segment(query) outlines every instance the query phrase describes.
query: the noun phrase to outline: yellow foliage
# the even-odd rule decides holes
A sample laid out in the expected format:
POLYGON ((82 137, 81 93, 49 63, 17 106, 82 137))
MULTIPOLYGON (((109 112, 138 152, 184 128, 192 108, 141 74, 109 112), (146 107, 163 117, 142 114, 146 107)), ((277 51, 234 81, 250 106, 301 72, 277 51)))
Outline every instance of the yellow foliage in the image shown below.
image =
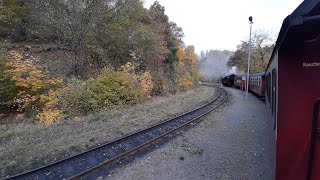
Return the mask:
POLYGON ((34 65, 30 62, 24 62, 20 60, 14 60, 16 61, 12 61, 8 64, 11 68, 7 72, 12 76, 11 80, 14 81, 17 86, 24 88, 26 88, 34 92, 35 92, 44 88, 51 85, 56 85, 61 83, 63 79, 54 78, 50 78, 48 74, 40 70, 33 66, 34 65))
POLYGON ((59 102, 58 96, 59 92, 60 89, 59 89, 55 91, 51 90, 48 90, 50 91, 46 94, 42 94, 40 97, 40 102, 44 104, 45 104, 46 109, 47 108, 54 108, 59 102))
POLYGON ((121 66, 120 71, 127 73, 128 73, 132 72, 135 68, 133 64, 131 62, 127 62, 125 65, 121 66))
POLYGON ((194 81, 195 83, 198 79, 199 74, 197 64, 197 59, 196 55, 194 51, 194 47, 192 46, 188 46, 184 49, 182 49, 180 48, 177 53, 179 60, 177 67, 178 72, 179 76, 178 83, 179 87, 183 90, 185 90, 189 89, 193 87, 194 81))
POLYGON ((186 75, 188 76, 181 77, 178 82, 179 87, 183 90, 191 89, 193 86, 193 79, 191 75, 186 75))
POLYGON ((177 53, 177 56, 179 60, 178 65, 179 69, 180 68, 184 67, 184 63, 185 65, 184 60, 184 50, 181 48, 180 47, 177 53))
POLYGON ((139 76, 138 75, 134 75, 133 72, 135 68, 135 67, 131 62, 127 62, 125 65, 121 66, 122 67, 118 70, 121 72, 127 73, 131 73, 130 76, 139 81, 140 89, 140 93, 143 98, 147 98, 150 95, 154 85, 154 82, 153 84, 151 73, 148 71, 139 76))
POLYGON ((49 109, 47 110, 46 110, 42 112, 40 112, 37 116, 37 117, 41 123, 48 124, 55 122, 61 118, 61 114, 59 110, 55 110, 49 109))
POLYGON ((43 107, 42 112, 38 113, 37 117, 40 122, 47 124, 54 122, 60 119, 61 117, 61 112, 56 107, 59 102, 58 96, 58 92, 60 91, 56 90, 56 91, 51 90, 46 94, 42 94, 40 97, 40 102, 44 104, 44 109, 43 107))
POLYGON ((37 97, 29 94, 24 91, 20 91, 16 97, 14 98, 14 102, 19 105, 18 111, 21 111, 27 107, 31 106, 31 108, 35 108, 32 105, 37 101, 37 97))
POLYGON ((185 59, 189 61, 191 61, 189 62, 193 65, 196 65, 197 63, 197 58, 195 52, 195 50, 193 46, 187 46, 185 49, 185 59))
POLYGON ((148 71, 144 73, 140 76, 140 91, 141 95, 145 98, 149 96, 150 95, 152 90, 154 86, 154 82, 153 84, 151 73, 148 71))
POLYGON ((16 86, 19 87, 20 91, 14 99, 14 103, 20 106, 18 110, 29 109, 37 110, 42 109, 38 116, 37 116, 41 123, 42 122, 49 123, 58 120, 61 116, 60 111, 56 109, 56 105, 58 104, 57 91, 54 91, 55 87, 63 82, 63 80, 59 78, 51 78, 48 73, 40 70, 35 67, 31 61, 24 60, 22 54, 16 51, 8 51, 8 58, 11 60, 6 64, 9 66, 9 70, 6 71, 11 77, 11 81, 15 82, 16 86))

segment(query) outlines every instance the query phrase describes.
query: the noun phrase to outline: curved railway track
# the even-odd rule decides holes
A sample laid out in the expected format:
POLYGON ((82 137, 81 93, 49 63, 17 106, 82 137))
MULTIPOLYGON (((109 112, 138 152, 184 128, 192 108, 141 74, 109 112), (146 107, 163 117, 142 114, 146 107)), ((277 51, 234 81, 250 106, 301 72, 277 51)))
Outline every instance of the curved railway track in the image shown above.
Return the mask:
MULTIPOLYGON (((228 95, 226 91, 222 88, 215 86, 220 91, 214 99, 207 103, 193 110, 171 119, 148 128, 108 143, 99 146, 72 157, 64 159, 42 167, 20 174, 7 178, 10 179, 25 179, 29 180, 38 179, 95 179, 101 175, 101 174, 108 166, 113 164, 155 143, 173 133, 193 123, 200 118, 219 107, 227 101, 228 95)), ((213 86, 208 84, 202 84, 204 85, 213 86)))

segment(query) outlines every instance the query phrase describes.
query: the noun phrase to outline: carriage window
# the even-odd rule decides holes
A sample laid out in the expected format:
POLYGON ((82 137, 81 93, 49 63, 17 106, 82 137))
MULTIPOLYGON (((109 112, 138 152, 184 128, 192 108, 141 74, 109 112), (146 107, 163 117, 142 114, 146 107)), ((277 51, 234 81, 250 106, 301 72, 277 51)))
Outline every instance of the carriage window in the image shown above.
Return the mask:
POLYGON ((262 79, 263 78, 259 77, 259 86, 261 86, 262 82, 261 84, 262 79))

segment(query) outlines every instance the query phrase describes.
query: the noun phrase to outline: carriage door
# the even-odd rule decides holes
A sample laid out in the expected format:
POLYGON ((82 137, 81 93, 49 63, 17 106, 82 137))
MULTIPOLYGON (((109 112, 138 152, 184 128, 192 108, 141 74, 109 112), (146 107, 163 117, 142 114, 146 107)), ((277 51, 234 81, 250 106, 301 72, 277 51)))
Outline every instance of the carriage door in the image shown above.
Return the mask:
POLYGON ((320 132, 320 98, 315 101, 313 109, 313 116, 311 134, 311 138, 309 154, 308 170, 307 179, 309 180, 313 180, 320 179, 320 132))

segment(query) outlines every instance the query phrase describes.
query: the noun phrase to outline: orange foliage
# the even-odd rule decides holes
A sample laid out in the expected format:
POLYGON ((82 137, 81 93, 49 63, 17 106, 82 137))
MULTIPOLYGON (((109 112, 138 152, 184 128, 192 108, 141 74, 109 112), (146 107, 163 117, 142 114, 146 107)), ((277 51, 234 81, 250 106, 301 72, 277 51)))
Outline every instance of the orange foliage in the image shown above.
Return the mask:
POLYGON ((179 48, 178 52, 177 50, 177 56, 179 60, 178 65, 179 69, 180 68, 184 67, 184 50, 182 48, 179 48))
POLYGON ((177 55, 179 59, 178 66, 179 77, 178 82, 179 87, 183 90, 186 90, 192 88, 195 81, 196 82, 198 78, 197 58, 196 55, 194 51, 194 47, 192 46, 188 46, 184 49, 179 48, 177 55))

